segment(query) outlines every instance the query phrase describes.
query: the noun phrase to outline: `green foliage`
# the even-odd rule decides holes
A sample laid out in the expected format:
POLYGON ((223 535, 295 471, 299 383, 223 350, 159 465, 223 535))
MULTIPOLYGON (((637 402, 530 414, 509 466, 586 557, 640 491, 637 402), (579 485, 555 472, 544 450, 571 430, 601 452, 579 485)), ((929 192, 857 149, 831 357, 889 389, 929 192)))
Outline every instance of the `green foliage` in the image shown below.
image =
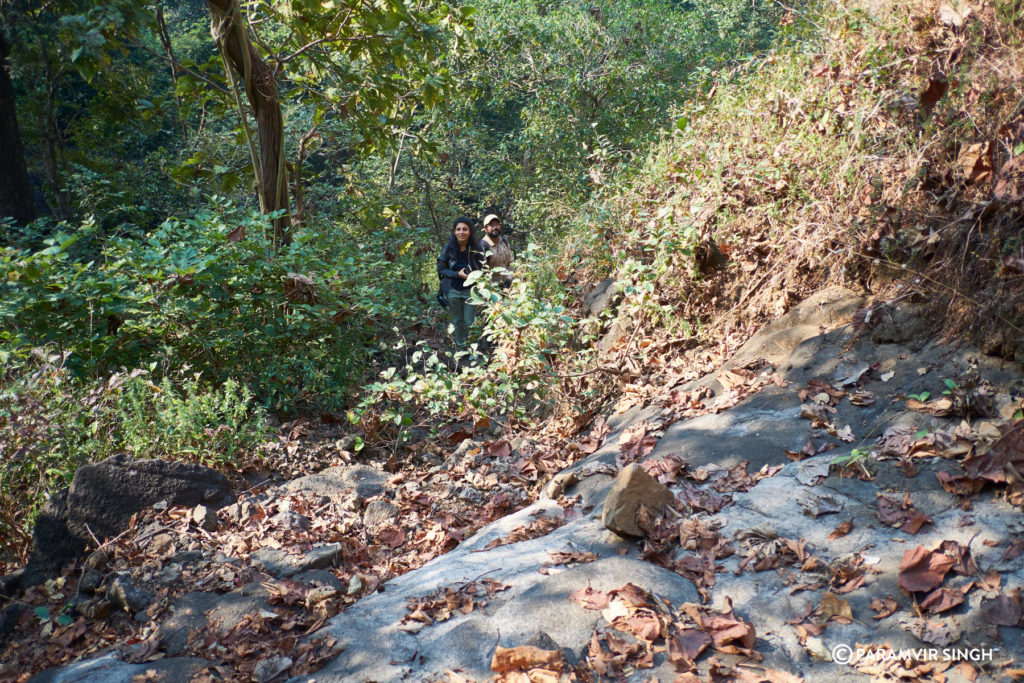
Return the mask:
POLYGON ((27 547, 29 527, 47 492, 68 484, 79 467, 123 451, 141 458, 162 458, 191 461, 228 469, 240 467, 267 437, 266 415, 247 389, 230 380, 218 387, 201 384, 199 376, 165 377, 155 384, 149 371, 118 372, 101 382, 82 381, 59 365, 60 355, 44 360, 45 350, 37 350, 19 377, 6 379, 0 398, 0 448, 10 455, 0 466, 0 538, 5 538, 4 550, 20 555, 27 547))
POLYGON ((266 435, 265 414, 254 402, 250 390, 229 378, 219 388, 209 389, 201 386, 198 374, 174 383, 166 376, 156 385, 143 373, 132 373, 121 389, 120 401, 114 408, 114 420, 119 424, 125 449, 139 456, 192 460, 211 466, 229 467, 237 463, 239 456, 264 440, 266 435))
POLYGON ((163 373, 188 364, 215 381, 233 379, 254 389, 264 402, 276 409, 289 409, 312 402, 327 406, 341 404, 371 345, 367 321, 381 317, 403 319, 411 315, 416 279, 409 276, 413 255, 399 256, 368 244, 329 244, 312 233, 301 233, 288 248, 275 253, 265 217, 243 213, 221 200, 191 220, 171 219, 142 238, 98 238, 95 224, 88 221, 73 234, 63 233, 48 239, 44 250, 7 249, 0 254, 0 315, 5 337, 0 353, 15 366, 27 349, 52 346, 66 357, 66 366, 80 376, 103 374, 119 366, 136 367, 156 362, 163 373))
POLYGON ((831 463, 838 466, 842 469, 857 467, 864 468, 864 463, 870 455, 869 449, 853 448, 849 454, 835 458, 831 463))
POLYGON ((413 415, 456 416, 468 411, 480 416, 505 416, 528 420, 547 414, 554 404, 553 379, 555 366, 568 367, 582 362, 588 352, 574 351, 570 346, 573 324, 564 304, 565 293, 543 265, 537 246, 531 244, 516 263, 516 277, 508 289, 491 288, 486 273, 475 277, 474 298, 482 308, 478 326, 492 348, 489 359, 485 358, 478 343, 448 359, 421 341, 413 343, 399 341, 395 347, 405 353, 407 362, 403 368, 391 367, 382 373, 379 381, 368 385, 358 413, 354 417, 369 432, 381 432, 380 426, 394 425, 388 433, 400 437, 403 429, 413 424, 413 415))

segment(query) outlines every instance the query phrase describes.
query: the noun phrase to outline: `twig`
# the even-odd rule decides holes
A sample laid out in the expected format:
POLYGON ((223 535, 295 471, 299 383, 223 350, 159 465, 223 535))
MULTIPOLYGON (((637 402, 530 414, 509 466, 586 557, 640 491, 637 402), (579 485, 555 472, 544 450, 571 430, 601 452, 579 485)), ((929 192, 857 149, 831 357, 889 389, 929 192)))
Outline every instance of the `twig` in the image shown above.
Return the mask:
POLYGON ((641 312, 636 324, 626 344, 623 348, 618 357, 616 362, 621 362, 625 357, 637 333, 643 324, 646 314, 646 309, 641 309, 641 312))
POLYGON ((605 366, 601 366, 594 369, 584 372, 569 374, 561 374, 550 372, 545 373, 547 376, 562 379, 578 378, 579 377, 587 376, 601 372, 612 374, 621 374, 620 370, 616 368, 605 366))

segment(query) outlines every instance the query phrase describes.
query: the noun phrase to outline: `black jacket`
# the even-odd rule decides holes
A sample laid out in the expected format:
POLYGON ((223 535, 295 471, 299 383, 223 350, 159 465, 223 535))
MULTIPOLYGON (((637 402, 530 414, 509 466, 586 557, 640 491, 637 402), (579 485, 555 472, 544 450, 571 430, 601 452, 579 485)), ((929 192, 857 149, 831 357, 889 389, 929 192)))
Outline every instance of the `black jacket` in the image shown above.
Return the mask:
MULTIPOLYGON (((442 295, 446 298, 453 285, 458 279, 458 272, 455 267, 457 263, 459 251, 457 239, 452 235, 444 247, 437 261, 437 270, 440 281, 442 295)), ((470 242, 469 267, 470 272, 482 269, 485 263, 484 252, 479 242, 470 242)))

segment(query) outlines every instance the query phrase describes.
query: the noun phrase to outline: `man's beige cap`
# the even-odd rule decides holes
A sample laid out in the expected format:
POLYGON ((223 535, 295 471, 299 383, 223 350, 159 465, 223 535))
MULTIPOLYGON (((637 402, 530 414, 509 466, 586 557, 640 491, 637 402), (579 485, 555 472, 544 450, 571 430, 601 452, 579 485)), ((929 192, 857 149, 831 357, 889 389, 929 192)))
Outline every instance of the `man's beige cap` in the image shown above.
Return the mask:
POLYGON ((494 214, 489 214, 483 219, 483 224, 486 228, 492 221, 497 220, 500 222, 500 220, 498 216, 494 214))

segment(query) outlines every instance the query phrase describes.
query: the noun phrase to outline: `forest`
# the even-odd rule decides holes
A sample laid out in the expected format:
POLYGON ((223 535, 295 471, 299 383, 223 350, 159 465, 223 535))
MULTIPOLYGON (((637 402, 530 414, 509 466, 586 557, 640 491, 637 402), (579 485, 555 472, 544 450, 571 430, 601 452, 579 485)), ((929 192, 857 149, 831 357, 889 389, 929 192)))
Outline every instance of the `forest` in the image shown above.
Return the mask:
MULTIPOLYGON (((71 0, 13 2, 3 4, 0 35, 3 173, 0 189, 3 246, 0 309, 4 470, 0 479, 0 524, 7 561, 24 559, 33 517, 48 490, 68 482, 78 466, 116 452, 191 460, 232 470, 252 466, 257 445, 272 437, 272 421, 300 415, 337 414, 370 442, 387 442, 465 411, 529 422, 574 409, 550 392, 547 373, 583 370, 593 357, 593 325, 572 332, 568 310, 586 272, 604 276, 612 265, 579 241, 601 240, 610 207, 602 201, 630 183, 655 145, 685 125, 682 108, 705 98, 722 71, 763 51, 779 38, 780 5, 762 2, 638 0, 584 2, 486 0, 462 7, 429 0, 218 1, 165 4, 71 0), (436 305, 434 261, 455 216, 502 215, 519 256, 520 278, 480 325, 494 350, 490 363, 448 371, 446 323, 436 305)), ((689 249, 689 233, 677 236, 680 249, 689 249)))
POLYGON ((1024 543, 1020 538, 1024 485, 1024 17, 1021 0, 476 0, 187 0, 176 4, 81 0, 0 1, 0 681, 308 680, 551 681, 654 680, 783 683, 821 680, 996 681, 1024 676, 1024 543), (510 243, 510 271, 486 272, 461 240, 495 215, 510 243), (469 268, 459 304, 438 305, 446 280, 469 268), (478 306, 468 332, 452 323, 468 305, 478 306))

